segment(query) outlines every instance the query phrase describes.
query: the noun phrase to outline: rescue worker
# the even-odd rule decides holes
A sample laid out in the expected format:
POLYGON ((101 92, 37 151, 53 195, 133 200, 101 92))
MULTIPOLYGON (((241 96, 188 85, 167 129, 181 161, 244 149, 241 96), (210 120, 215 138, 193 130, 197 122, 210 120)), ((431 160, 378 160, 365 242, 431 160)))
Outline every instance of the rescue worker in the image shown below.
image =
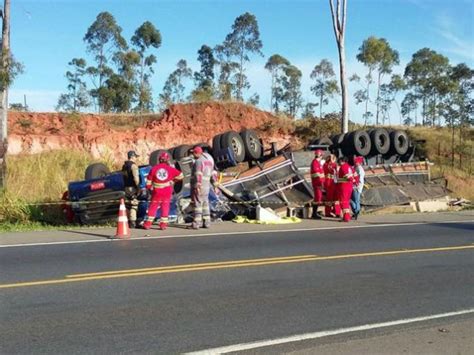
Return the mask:
POLYGON ((311 167, 311 177, 312 185, 314 193, 313 210, 312 217, 314 219, 320 219, 322 218, 318 211, 318 207, 323 204, 323 196, 324 182, 325 178, 322 160, 323 151, 319 149, 315 151, 315 157, 312 162, 311 167))
POLYGON ((210 228, 211 223, 211 219, 209 201, 209 196, 211 185, 215 187, 217 186, 217 173, 214 169, 214 161, 212 157, 199 146, 195 146, 192 152, 195 159, 191 173, 191 200, 194 210, 192 229, 199 229, 201 226, 205 228, 210 228))
POLYGON ((342 209, 342 222, 349 222, 351 219, 351 211, 350 202, 353 188, 353 184, 354 180, 352 167, 348 163, 347 157, 343 157, 339 159, 340 165, 338 174, 337 189, 338 198, 342 209))
POLYGON ((354 218, 356 221, 361 210, 360 200, 361 198, 361 194, 363 190, 365 177, 365 172, 362 166, 364 162, 363 157, 358 156, 354 158, 354 183, 352 195, 350 202, 354 218))
POLYGON ((138 200, 140 178, 139 175, 139 169, 135 159, 139 157, 134 150, 130 150, 132 151, 128 151, 127 156, 128 160, 125 161, 123 165, 122 170, 124 177, 125 190, 126 206, 128 214, 128 219, 130 228, 134 228, 138 226, 136 225, 137 217, 137 213, 139 201, 138 200))
POLYGON ((160 230, 166 230, 168 223, 168 219, 173 190, 174 182, 184 179, 182 172, 169 165, 170 155, 166 152, 162 152, 159 157, 159 163, 153 167, 147 177, 146 184, 146 188, 152 191, 150 204, 148 210, 148 215, 143 226, 144 229, 150 229, 156 215, 157 209, 161 208, 161 214, 159 226, 160 230))
POLYGON ((325 200, 325 217, 333 217, 332 212, 336 217, 340 217, 341 211, 339 201, 337 195, 337 181, 338 165, 336 161, 336 156, 332 153, 327 160, 324 165, 324 170, 325 178, 324 185, 326 193, 325 200))

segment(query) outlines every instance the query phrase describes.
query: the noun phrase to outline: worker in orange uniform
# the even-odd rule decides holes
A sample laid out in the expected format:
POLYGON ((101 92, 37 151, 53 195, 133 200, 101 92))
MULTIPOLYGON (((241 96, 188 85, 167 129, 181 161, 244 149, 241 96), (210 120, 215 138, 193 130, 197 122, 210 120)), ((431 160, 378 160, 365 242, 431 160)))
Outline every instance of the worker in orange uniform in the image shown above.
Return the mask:
POLYGON ((148 215, 143 227, 145 229, 150 229, 156 215, 157 209, 161 207, 161 215, 159 227, 162 230, 166 230, 168 223, 168 218, 173 190, 174 182, 184 179, 182 172, 169 165, 170 156, 167 152, 163 152, 159 157, 159 163, 153 167, 147 177, 146 184, 146 188, 152 191, 151 200, 148 210, 148 215))
POLYGON ((338 174, 337 189, 338 198, 342 209, 342 221, 347 222, 351 221, 351 209, 350 202, 352 194, 354 180, 353 171, 351 165, 349 165, 347 157, 343 157, 339 159, 340 166, 338 174))
POLYGON ((336 161, 336 156, 332 153, 328 158, 324 165, 324 170, 325 178, 324 185, 326 193, 325 202, 325 217, 332 217, 333 212, 335 216, 340 217, 341 211, 339 202, 337 194, 337 181, 338 165, 336 161))
POLYGON ((313 208, 312 219, 320 219, 322 218, 318 211, 318 207, 323 204, 323 196, 324 182, 325 178, 322 159, 323 151, 319 149, 315 151, 315 157, 312 162, 311 167, 311 178, 314 195, 313 208))

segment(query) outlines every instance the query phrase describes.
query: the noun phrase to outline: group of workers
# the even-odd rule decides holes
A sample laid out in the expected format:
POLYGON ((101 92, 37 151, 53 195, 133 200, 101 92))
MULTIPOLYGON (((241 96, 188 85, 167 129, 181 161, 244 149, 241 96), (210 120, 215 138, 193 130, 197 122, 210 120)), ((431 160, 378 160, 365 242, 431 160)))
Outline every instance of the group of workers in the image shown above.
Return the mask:
POLYGON ((356 155, 353 159, 354 166, 350 166, 348 157, 342 157, 337 160, 335 155, 331 154, 323 161, 323 150, 316 150, 314 159, 311 165, 311 179, 314 192, 314 197, 312 219, 321 219, 322 217, 317 207, 324 205, 324 216, 340 218, 345 222, 349 222, 352 217, 356 220, 361 210, 360 201, 360 197, 363 189, 365 173, 362 167, 364 161, 362 157, 356 155))
MULTIPOLYGON (((152 167, 146 179, 146 188, 144 191, 140 189, 139 183, 140 183, 138 167, 136 160, 138 156, 135 151, 130 151, 126 154, 128 159, 124 164, 122 169, 125 177, 125 191, 127 202, 128 217, 130 227, 135 228, 139 227, 137 222, 138 199, 140 194, 151 192, 151 197, 146 218, 142 227, 147 230, 151 228, 152 224, 156 217, 157 210, 160 210, 159 228, 164 231, 168 225, 168 220, 171 202, 175 183, 183 180, 184 176, 182 172, 170 165, 171 158, 168 152, 163 152, 159 155, 158 163, 152 167)), ((211 187, 216 187, 217 181, 217 173, 214 167, 214 161, 211 155, 203 150, 201 146, 195 146, 192 150, 194 161, 191 172, 191 201, 193 208, 193 221, 191 226, 193 229, 206 228, 210 228, 211 218, 209 200, 209 195, 211 187)))
MULTIPOLYGON (((312 219, 321 219, 322 215, 317 208, 324 205, 324 216, 340 218, 345 222, 349 222, 353 216, 356 220, 360 210, 360 197, 364 183, 363 157, 353 157, 354 166, 350 165, 346 157, 341 157, 336 162, 336 156, 331 154, 323 161, 323 150, 316 150, 314 159, 311 165, 311 179, 314 192, 314 197, 312 219)), ((129 151, 122 169, 125 177, 125 192, 127 201, 128 219, 131 228, 137 228, 137 213, 140 194, 152 194, 146 218, 142 226, 145 229, 150 229, 156 217, 157 210, 160 209, 159 229, 164 230, 168 227, 168 219, 173 192, 173 187, 175 183, 183 180, 184 176, 182 172, 170 165, 171 156, 166 152, 162 152, 159 156, 159 163, 152 167, 146 179, 146 189, 140 189, 139 169, 136 160, 138 156, 135 151, 129 151)), ((212 156, 199 146, 195 146, 192 150, 194 161, 191 172, 191 201, 193 208, 193 220, 191 229, 210 228, 211 220, 209 197, 210 189, 217 186, 217 174, 212 156)))

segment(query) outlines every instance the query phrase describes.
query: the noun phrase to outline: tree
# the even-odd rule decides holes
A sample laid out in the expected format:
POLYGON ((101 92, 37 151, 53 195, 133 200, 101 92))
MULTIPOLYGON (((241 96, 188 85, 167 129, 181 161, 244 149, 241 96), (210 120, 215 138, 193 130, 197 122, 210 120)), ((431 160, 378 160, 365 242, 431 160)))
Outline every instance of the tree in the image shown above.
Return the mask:
POLYGON ((216 64, 216 60, 214 57, 213 51, 210 47, 206 45, 202 45, 198 52, 198 60, 201 65, 200 71, 194 73, 194 78, 196 87, 191 96, 194 101, 207 101, 211 100, 214 96, 214 68, 216 64))
POLYGON ((450 82, 445 84, 448 92, 443 96, 443 101, 440 105, 440 109, 439 113, 443 116, 451 130, 451 156, 452 166, 454 166, 455 154, 456 149, 459 155, 461 164, 464 147, 462 142, 463 136, 463 131, 466 127, 470 127, 474 122, 474 98, 471 96, 474 91, 474 71, 465 64, 462 63, 450 68, 448 75, 450 82), (459 144, 456 148, 455 141, 455 128, 459 127, 459 144))
POLYGON ((155 55, 145 53, 151 48, 157 49, 161 46, 162 40, 160 31, 150 22, 146 21, 137 29, 131 39, 131 42, 135 47, 140 59, 139 68, 138 95, 136 110, 139 112, 149 112, 153 110, 153 103, 151 90, 152 90, 149 79, 154 72, 153 67, 157 60, 155 55))
POLYGON ((280 79, 282 91, 282 97, 281 99, 286 109, 286 114, 294 118, 302 105, 301 90, 301 81, 302 73, 298 68, 293 65, 289 65, 284 68, 284 75, 282 75, 280 79))
POLYGON ((354 92, 354 97, 357 105, 365 103, 365 111, 362 116, 364 120, 364 126, 368 125, 373 114, 368 108, 368 104, 370 99, 369 92, 369 88, 372 81, 372 77, 370 71, 365 77, 366 86, 362 86, 361 79, 357 74, 354 74, 348 79, 352 82, 359 84, 360 89, 354 92))
POLYGON ((263 56, 261 51, 262 45, 256 16, 247 12, 236 18, 232 27, 232 32, 227 35, 223 45, 224 47, 228 48, 230 55, 237 57, 238 68, 235 78, 235 91, 236 99, 242 101, 243 99, 243 90, 250 87, 247 78, 244 73, 245 72, 244 63, 250 61, 249 55, 254 53, 263 56))
POLYGON ((113 74, 113 70, 108 65, 109 60, 115 56, 117 51, 122 51, 127 49, 127 44, 125 40, 121 35, 122 29, 116 22, 115 18, 108 12, 100 12, 93 23, 88 29, 83 39, 87 44, 87 51, 94 55, 98 67, 88 67, 88 73, 94 78, 98 78, 98 82, 94 82, 96 89, 91 91, 92 96, 98 99, 99 113, 102 109, 102 100, 101 93, 104 93, 103 86, 105 80, 113 74))
POLYGON ((231 80, 232 74, 236 71, 238 67, 238 63, 232 61, 232 57, 231 52, 229 48, 223 45, 217 45, 214 49, 216 59, 219 67, 218 85, 218 98, 221 100, 227 101, 232 99, 232 91, 234 91, 235 84, 231 80))
POLYGON ((183 102, 185 88, 184 84, 184 80, 192 77, 192 71, 187 65, 186 60, 182 59, 177 62, 177 69, 170 74, 165 84, 162 92, 160 95, 160 99, 162 107, 166 107, 173 103, 183 102))
POLYGON ((0 103, 0 189, 6 187, 6 182, 5 182, 7 167, 6 156, 8 148, 8 131, 7 127, 8 123, 8 89, 17 75, 19 75, 23 70, 21 63, 17 62, 11 53, 10 48, 10 0, 5 0, 4 3, 3 11, 0 10, 0 15, 2 19, 2 33, 1 42, 0 65, 0 94, 1 98, 0 103))
POLYGON ((273 54, 268 60, 265 67, 271 74, 271 91, 270 106, 271 110, 273 110, 278 114, 279 107, 279 103, 276 99, 279 97, 277 92, 277 83, 281 76, 283 71, 286 66, 290 65, 290 63, 287 59, 282 56, 278 54, 273 54))
POLYGON ((418 101, 418 97, 413 93, 409 92, 405 97, 402 102, 401 105, 401 113, 405 118, 403 123, 406 125, 410 125, 412 124, 417 125, 417 119, 418 101))
POLYGON ((63 110, 67 112, 77 112, 84 108, 88 107, 90 104, 90 97, 87 88, 86 82, 83 80, 86 74, 87 62, 82 58, 74 58, 67 64, 73 68, 65 73, 68 81, 68 85, 67 88, 68 92, 60 95, 56 109, 57 111, 63 110))
POLYGON ((415 53, 405 69, 404 77, 408 85, 422 102, 422 123, 426 124, 430 123, 434 125, 437 115, 437 104, 443 91, 445 91, 448 72, 450 67, 448 58, 428 48, 423 48, 415 53))
POLYGON ((386 39, 382 38, 378 38, 371 36, 363 42, 362 46, 359 49, 357 59, 369 68, 368 78, 371 80, 367 80, 367 102, 369 101, 370 93, 369 87, 372 82, 372 73, 375 69, 378 75, 377 84, 376 109, 376 124, 379 124, 380 105, 383 103, 380 97, 381 92, 382 78, 384 74, 390 74, 394 65, 399 63, 399 56, 397 51, 392 49, 386 39))
POLYGON ((378 98, 380 112, 382 115, 382 124, 385 124, 385 120, 389 120, 389 124, 391 124, 389 115, 392 103, 395 102, 398 112, 399 110, 400 124, 402 124, 402 118, 399 105, 396 97, 399 92, 405 88, 405 83, 402 77, 397 74, 392 75, 390 83, 386 84, 382 84, 380 87, 379 100, 378 98))
POLYGON ((338 48, 340 69, 340 82, 342 97, 342 105, 341 133, 348 133, 348 114, 349 110, 348 103, 348 92, 345 65, 345 33, 347 10, 347 0, 329 0, 330 7, 334 32, 338 48), (334 1, 336 1, 336 6, 334 6, 334 1))
POLYGON ((339 88, 335 79, 335 74, 333 68, 332 63, 326 59, 322 59, 320 63, 315 66, 310 76, 312 79, 316 81, 315 85, 311 87, 311 91, 319 98, 320 118, 324 117, 323 116, 322 112, 323 104, 328 104, 328 98, 333 97, 334 94, 339 92, 339 88))

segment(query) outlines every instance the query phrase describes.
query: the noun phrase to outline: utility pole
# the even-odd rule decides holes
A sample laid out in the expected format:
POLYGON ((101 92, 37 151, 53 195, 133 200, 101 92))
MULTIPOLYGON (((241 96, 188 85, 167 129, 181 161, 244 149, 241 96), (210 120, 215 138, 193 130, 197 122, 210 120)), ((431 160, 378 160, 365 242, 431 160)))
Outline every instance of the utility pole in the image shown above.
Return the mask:
POLYGON ((4 0, 4 6, 2 14, 1 12, 2 22, 1 55, 0 60, 0 69, 3 73, 3 82, 0 82, 0 95, 1 99, 0 104, 0 189, 6 188, 6 173, 7 169, 6 158, 8 146, 8 79, 6 79, 9 73, 10 57, 10 0, 4 0))

